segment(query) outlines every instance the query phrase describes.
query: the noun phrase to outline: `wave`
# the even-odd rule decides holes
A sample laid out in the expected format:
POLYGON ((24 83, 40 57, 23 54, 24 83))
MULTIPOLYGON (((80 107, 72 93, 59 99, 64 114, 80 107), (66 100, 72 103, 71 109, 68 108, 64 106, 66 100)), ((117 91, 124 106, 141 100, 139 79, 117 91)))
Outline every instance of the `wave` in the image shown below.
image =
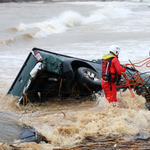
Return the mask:
POLYGON ((90 22, 101 21, 103 20, 116 19, 128 17, 128 15, 131 11, 129 9, 125 8, 118 8, 120 7, 115 4, 117 3, 113 3, 106 5, 95 11, 91 14, 89 18, 90 22))
POLYGON ((66 31, 71 27, 84 25, 89 24, 96 22, 105 20, 110 19, 116 19, 120 18, 127 17, 130 11, 126 8, 120 8, 120 6, 118 7, 115 3, 112 3, 102 6, 97 10, 92 12, 90 16, 86 17, 83 16, 77 12, 73 11, 66 11, 61 14, 58 16, 48 20, 42 22, 38 22, 27 24, 22 23, 17 27, 12 27, 12 31, 13 30, 20 32, 26 31, 28 32, 22 35, 28 36, 32 38, 44 38, 54 33, 61 33, 66 31), (38 28, 38 31, 34 32, 35 33, 30 33, 29 29, 36 29, 34 28, 38 28))
POLYGON ((14 41, 14 38, 10 38, 6 39, 0 40, 0 44, 2 44, 6 45, 6 44, 14 41))

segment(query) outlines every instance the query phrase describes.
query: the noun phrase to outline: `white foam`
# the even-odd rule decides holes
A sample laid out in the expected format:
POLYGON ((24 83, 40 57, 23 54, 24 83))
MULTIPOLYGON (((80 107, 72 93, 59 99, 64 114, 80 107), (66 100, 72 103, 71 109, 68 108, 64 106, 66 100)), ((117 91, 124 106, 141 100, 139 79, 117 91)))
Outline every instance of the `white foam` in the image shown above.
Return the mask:
POLYGON ((28 24, 21 23, 16 29, 16 30, 21 32, 22 31, 27 31, 29 29, 36 28, 40 29, 32 36, 35 38, 41 38, 46 37, 51 34, 54 33, 60 33, 66 31, 68 28, 69 27, 77 26, 82 24, 82 20, 83 20, 82 16, 78 13, 73 11, 65 11, 64 13, 60 14, 60 16, 47 20, 48 21, 34 23, 28 24))
POLYGON ((58 16, 42 22, 38 22, 27 24, 22 23, 16 28, 14 28, 18 31, 27 31, 28 33, 28 29, 31 29, 38 28, 38 31, 32 34, 31 32, 33 38, 41 38, 46 37, 51 34, 54 33, 61 33, 66 31, 71 27, 77 26, 94 23, 94 22, 101 21, 109 19, 115 19, 120 18, 127 17, 130 11, 124 7, 122 8, 114 3, 111 3, 107 4, 106 2, 106 5, 100 8, 99 8, 93 12, 87 17, 82 16, 82 15, 77 12, 73 11, 66 11, 61 14, 58 16))
POLYGON ((73 11, 68 11, 64 12, 64 13, 59 16, 61 17, 59 17, 63 25, 69 27, 77 26, 82 24, 83 17, 78 13, 73 11))
POLYGON ((121 8, 118 6, 114 4, 116 3, 111 3, 109 4, 104 6, 104 7, 97 10, 92 13, 89 18, 91 22, 103 20, 112 19, 123 18, 128 16, 128 15, 131 11, 129 9, 125 8, 121 8))

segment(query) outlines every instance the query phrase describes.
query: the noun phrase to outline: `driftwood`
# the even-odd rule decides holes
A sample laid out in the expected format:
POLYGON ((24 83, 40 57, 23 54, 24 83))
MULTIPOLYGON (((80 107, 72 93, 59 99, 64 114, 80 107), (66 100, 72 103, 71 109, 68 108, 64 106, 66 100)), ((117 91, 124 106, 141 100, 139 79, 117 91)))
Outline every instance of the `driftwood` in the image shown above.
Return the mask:
POLYGON ((2 143, 2 145, 0 147, 2 147, 5 143, 6 142, 2 143))
POLYGON ((150 139, 149 141, 145 140, 137 140, 135 137, 134 140, 125 141, 123 138, 125 136, 119 135, 115 135, 117 136, 108 137, 104 137, 106 138, 101 139, 102 137, 101 136, 95 137, 89 136, 91 137, 85 137, 85 139, 81 142, 76 144, 76 145, 69 147, 59 148, 55 148, 52 150, 101 150, 105 149, 110 150, 110 149, 112 150, 119 149, 124 150, 122 149, 128 150, 126 149, 139 150, 150 149, 150 139))
MULTIPOLYGON (((117 135, 110 137, 105 137, 99 136, 95 137, 89 136, 91 137, 85 137, 85 139, 81 142, 69 147, 57 148, 53 148, 53 150, 107 150, 119 150, 117 149, 124 150, 146 150, 150 149, 150 140, 137 140, 135 137, 134 140, 124 141, 124 136, 118 135, 120 136, 117 135)), ((17 143, 13 143, 8 145, 11 149, 16 150, 22 150, 22 149, 17 143), (13 144, 17 144, 17 146, 15 145, 13 144)), ((0 150, 2 149, 3 150, 3 146, 5 145, 5 142, 0 145, 0 150)))
POLYGON ((61 111, 61 112, 64 116, 65 118, 66 116, 66 114, 65 113, 61 111))

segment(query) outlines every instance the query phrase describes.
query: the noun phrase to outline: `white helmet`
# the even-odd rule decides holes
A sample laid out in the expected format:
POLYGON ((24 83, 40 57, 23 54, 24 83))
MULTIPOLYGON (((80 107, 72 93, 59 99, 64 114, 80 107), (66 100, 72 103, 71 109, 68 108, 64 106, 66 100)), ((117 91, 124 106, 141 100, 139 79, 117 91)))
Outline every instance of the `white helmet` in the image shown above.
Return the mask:
POLYGON ((110 45, 110 52, 111 52, 116 55, 118 56, 120 51, 120 47, 116 45, 112 45, 111 47, 110 45))

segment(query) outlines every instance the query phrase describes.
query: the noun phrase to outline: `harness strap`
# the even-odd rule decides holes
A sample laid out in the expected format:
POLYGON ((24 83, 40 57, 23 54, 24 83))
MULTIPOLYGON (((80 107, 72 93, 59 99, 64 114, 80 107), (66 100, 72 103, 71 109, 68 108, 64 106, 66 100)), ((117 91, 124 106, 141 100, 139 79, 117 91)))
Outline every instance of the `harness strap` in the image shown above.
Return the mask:
MULTIPOLYGON (((104 77, 103 80, 107 81, 111 81, 111 76, 112 72, 111 74, 110 71, 111 62, 114 57, 113 57, 109 59, 107 63, 105 68, 106 68, 105 72, 102 71, 102 77, 104 77)), ((103 64, 102 63, 102 65, 103 65, 103 64)), ((103 67, 102 66, 102 68, 103 68, 103 67)))

